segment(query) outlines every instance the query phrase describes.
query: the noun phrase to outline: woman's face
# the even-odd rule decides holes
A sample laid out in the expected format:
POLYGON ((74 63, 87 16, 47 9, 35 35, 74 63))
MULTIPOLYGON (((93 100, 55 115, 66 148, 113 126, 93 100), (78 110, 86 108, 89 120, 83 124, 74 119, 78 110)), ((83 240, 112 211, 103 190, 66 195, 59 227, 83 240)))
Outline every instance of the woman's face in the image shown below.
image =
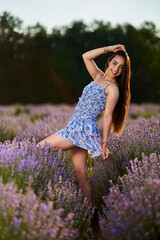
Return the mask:
POLYGON ((107 67, 108 72, 110 75, 110 76, 115 78, 119 76, 123 71, 125 65, 125 61, 124 57, 117 55, 109 62, 108 69, 107 67))

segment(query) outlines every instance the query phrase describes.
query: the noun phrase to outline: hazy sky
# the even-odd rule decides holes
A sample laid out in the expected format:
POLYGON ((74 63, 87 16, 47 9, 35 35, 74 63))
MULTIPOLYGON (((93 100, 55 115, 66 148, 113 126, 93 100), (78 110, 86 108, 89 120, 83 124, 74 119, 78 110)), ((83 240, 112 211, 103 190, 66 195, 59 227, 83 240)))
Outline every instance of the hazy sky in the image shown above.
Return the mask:
POLYGON ((19 17, 23 22, 23 26, 33 25, 38 22, 39 22, 46 27, 49 32, 53 28, 51 27, 66 25, 70 23, 74 20, 84 20, 84 22, 88 24, 94 19, 98 20, 102 20, 106 22, 110 22, 114 25, 118 23, 122 24, 127 22, 130 23, 136 27, 138 27, 145 21, 151 21, 155 23, 158 29, 160 29, 160 0, 95 0, 44 0, 0 0, 0 15, 4 11, 10 12, 14 16, 19 17))

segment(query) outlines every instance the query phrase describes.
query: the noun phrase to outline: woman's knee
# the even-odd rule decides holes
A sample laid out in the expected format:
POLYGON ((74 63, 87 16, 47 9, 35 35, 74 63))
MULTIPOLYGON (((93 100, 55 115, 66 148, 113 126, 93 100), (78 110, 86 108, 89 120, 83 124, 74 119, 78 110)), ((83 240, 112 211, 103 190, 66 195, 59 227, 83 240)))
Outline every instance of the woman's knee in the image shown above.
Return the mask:
POLYGON ((78 181, 78 183, 83 185, 83 182, 84 184, 87 180, 87 176, 86 172, 82 171, 77 169, 77 171, 75 168, 75 174, 78 181))
POLYGON ((47 144, 50 144, 46 141, 42 140, 43 141, 38 142, 36 146, 37 147, 43 147, 47 144))
POLYGON ((50 148, 54 148, 56 150, 63 150, 61 151, 69 150, 75 147, 75 145, 70 142, 59 135, 60 134, 54 133, 56 134, 53 134, 41 141, 36 145, 39 146, 44 146, 45 144, 49 144, 50 146, 50 148))
POLYGON ((38 143, 37 144, 36 146, 39 147, 44 147, 45 145, 49 145, 50 149, 52 147, 54 147, 56 151, 57 146, 56 145, 56 140, 54 136, 54 134, 53 134, 51 135, 46 138, 42 140, 38 143))

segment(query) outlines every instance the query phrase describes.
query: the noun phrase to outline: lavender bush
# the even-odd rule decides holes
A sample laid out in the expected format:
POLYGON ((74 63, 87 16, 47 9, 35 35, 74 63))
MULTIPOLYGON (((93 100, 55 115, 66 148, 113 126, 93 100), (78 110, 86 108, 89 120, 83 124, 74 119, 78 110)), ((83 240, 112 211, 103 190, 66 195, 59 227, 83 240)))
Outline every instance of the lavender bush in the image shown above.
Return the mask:
POLYGON ((118 184, 116 185, 112 184, 108 196, 104 197, 104 200, 106 207, 103 208, 103 213, 105 217, 102 219, 101 224, 102 230, 104 235, 104 239, 112 240, 125 239, 129 240, 134 239, 153 239, 158 240, 160 236, 160 171, 160 154, 159 156, 155 153, 153 153, 148 157, 142 154, 142 160, 140 161, 136 158, 130 161, 131 166, 131 170, 127 169, 127 174, 126 174, 118 179, 118 184))
POLYGON ((6 140, 13 140, 19 133, 23 131, 24 128, 26 128, 30 121, 26 121, 28 120, 23 118, 18 118, 11 116, 2 116, 4 117, 0 117, 0 139, 3 143, 6 140))
POLYGON ((19 188, 22 188, 24 192, 27 185, 31 175, 33 179, 32 182, 32 186, 37 194, 39 190, 45 190, 48 183, 51 181, 53 187, 58 181, 61 176, 64 181, 74 181, 75 177, 74 174, 73 167, 70 161, 68 161, 68 156, 69 158, 67 151, 64 155, 61 151, 54 151, 54 149, 49 149, 49 145, 46 144, 43 148, 36 148, 36 141, 33 139, 32 143, 28 140, 24 140, 21 142, 15 140, 11 142, 10 140, 6 141, 2 144, 0 144, 0 166, 1 166, 0 170, 0 174, 2 177, 4 183, 6 183, 13 179, 14 179, 17 184, 19 188))
POLYGON ((6 140, 12 140, 16 137, 17 140, 22 141, 23 139, 27 139, 32 140, 33 136, 37 141, 37 142, 41 140, 55 132, 61 128, 64 127, 67 122, 73 111, 75 106, 71 106, 64 104, 56 105, 52 105, 46 104, 35 106, 37 105, 27 105, 15 104, 11 106, 0 106, 0 141, 4 142, 6 140))
POLYGON ((91 181, 94 188, 95 195, 100 197, 97 199, 97 203, 99 206, 103 203, 100 200, 102 196, 107 195, 110 184, 109 180, 111 180, 116 184, 118 176, 122 176, 126 171, 126 167, 130 167, 130 162, 129 164, 130 159, 137 157, 141 160, 141 155, 143 151, 147 156, 153 152, 160 153, 160 114, 156 117, 152 117, 148 119, 140 118, 130 125, 126 127, 120 137, 118 137, 111 135, 108 147, 111 153, 109 159, 105 160, 104 162, 101 158, 95 159, 95 163, 93 169, 93 175, 91 181))
POLYGON ((36 196, 31 188, 27 187, 26 194, 22 194, 17 188, 15 184, 12 182, 5 185, 2 182, 2 180, 0 180, 0 235, 2 240, 20 239, 38 239, 42 240, 47 239, 63 239, 75 239, 77 235, 77 230, 74 226, 74 213, 68 213, 66 217, 62 217, 64 210, 62 207, 57 210, 53 210, 53 201, 48 201, 44 202, 36 196))
POLYGON ((54 133, 65 126, 65 125, 69 119, 69 117, 67 113, 63 114, 62 113, 60 114, 52 114, 46 117, 42 120, 40 119, 35 121, 34 123, 30 122, 30 123, 23 131, 19 131, 16 136, 16 138, 18 141, 22 141, 23 139, 27 139, 31 141, 33 137, 38 142, 45 138, 54 133))
POLYGON ((43 149, 42 147, 36 148, 36 141, 31 142, 28 140, 23 140, 21 143, 15 140, 11 142, 7 141, 0 145, 0 174, 2 177, 3 183, 7 183, 14 180, 17 185, 18 189, 21 189, 22 193, 26 193, 29 182, 31 182, 31 186, 35 193, 40 199, 45 201, 48 200, 52 201, 52 206, 54 210, 57 210, 63 208, 63 212, 61 214, 62 217, 66 217, 71 211, 74 215, 73 219, 74 221, 73 227, 80 230, 76 232, 76 236, 84 236, 89 226, 90 217, 86 218, 87 213, 88 215, 87 206, 87 202, 82 202, 82 195, 76 182, 72 164, 67 158, 68 154, 66 153, 64 154, 60 151, 54 151, 54 149, 49 149, 49 145, 46 144, 43 149))
POLYGON ((131 103, 129 108, 129 112, 128 114, 129 118, 131 118, 135 119, 140 117, 147 118, 151 117, 152 116, 156 116, 159 112, 160 114, 160 105, 158 104, 147 103, 137 104, 131 103))
MULTIPOLYGON (((36 143, 65 126, 75 107, 75 106, 62 105, 56 106, 47 104, 38 106, 30 105, 23 106, 17 104, 9 107, 3 106, 0 107, 0 171, 1 181, 0 185, 3 190, 3 203, 6 202, 4 214, 0 213, 0 233, 3 239, 23 239, 41 239, 40 235, 45 239, 64 239, 91 239, 92 234, 89 226, 90 222, 90 214, 87 210, 87 203, 82 201, 82 195, 75 177, 69 152, 54 151, 47 144, 42 148, 36 148, 36 143), (24 214, 28 216, 24 209, 17 210, 12 205, 12 198, 14 203, 16 198, 25 198, 30 195, 30 211, 34 211, 40 219, 39 224, 33 228, 28 220, 24 221, 24 214), (31 203, 34 198, 40 210, 43 203, 46 210, 52 208, 51 214, 58 216, 56 220, 52 215, 45 215, 44 220, 31 203), (55 226, 56 231, 52 231, 54 227, 47 221, 60 222, 60 226, 55 226), (41 224, 49 227, 41 234, 39 228, 41 224), (11 196, 11 204, 8 203, 7 196, 11 196), (64 222, 69 217, 68 225, 64 222), (51 237, 50 230, 53 234, 51 237)), ((102 231, 105 239, 134 239, 135 237, 139 239, 150 239, 150 235, 156 240, 159 233, 155 229, 159 228, 159 205, 155 203, 159 196, 159 166, 157 161, 160 150, 160 109, 159 105, 148 104, 138 105, 131 104, 128 117, 123 132, 120 137, 110 135, 109 147, 111 154, 109 159, 105 161, 100 158, 94 159, 90 157, 87 163, 88 176, 93 187, 95 203, 102 213, 101 224, 102 231), (140 224, 134 226, 131 235, 127 235, 132 225, 132 219, 134 214, 137 214, 137 220, 140 224), (151 209, 147 210, 143 204, 145 193, 151 209), (156 218, 150 220, 145 216, 151 212, 154 217, 154 210, 157 211, 156 218), (121 207, 122 211, 116 209, 116 202, 121 207), (125 220, 125 216, 128 216, 128 226, 125 220), (138 212, 143 208, 144 214, 138 212), (134 211, 128 212, 134 206, 134 211), (155 155, 146 156, 154 152, 155 155), (126 212, 124 215, 123 211, 123 206, 126 212), (126 230, 121 227, 126 225, 126 230), (130 219, 128 215, 133 213, 130 219), (133 162, 129 160, 136 158, 133 162), (123 238, 120 238, 121 231, 123 238), (152 113, 155 117, 150 117, 152 113), (127 210, 126 206, 131 206, 127 210), (135 175, 136 170, 139 174, 135 175)), ((25 203, 18 201, 17 209, 22 205, 27 210, 29 203, 25 199, 25 203)), ((102 114, 98 122, 100 131, 102 132, 102 114)), ((0 209, 5 204, 1 204, 0 209)))

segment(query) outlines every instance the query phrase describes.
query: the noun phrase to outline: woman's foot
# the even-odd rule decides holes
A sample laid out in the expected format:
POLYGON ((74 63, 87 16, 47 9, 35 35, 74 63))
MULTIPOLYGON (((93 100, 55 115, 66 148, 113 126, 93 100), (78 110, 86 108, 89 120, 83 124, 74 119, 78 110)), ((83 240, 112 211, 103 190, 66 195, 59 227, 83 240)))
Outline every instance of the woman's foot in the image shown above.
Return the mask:
POLYGON ((102 236, 100 227, 99 222, 99 215, 98 210, 99 209, 95 208, 94 212, 91 218, 91 227, 93 234, 95 240, 99 240, 103 239, 102 236))
POLYGON ((98 210, 99 209, 95 208, 94 212, 91 218, 91 227, 94 233, 95 232, 100 231, 99 221, 99 217, 98 210))

